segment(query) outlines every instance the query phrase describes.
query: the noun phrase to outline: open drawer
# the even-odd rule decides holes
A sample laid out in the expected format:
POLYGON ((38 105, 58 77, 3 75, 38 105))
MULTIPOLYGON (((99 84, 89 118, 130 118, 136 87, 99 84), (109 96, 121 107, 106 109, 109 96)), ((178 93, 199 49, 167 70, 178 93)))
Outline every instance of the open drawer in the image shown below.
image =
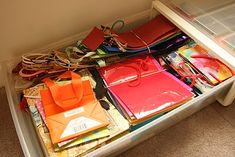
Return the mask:
MULTIPOLYGON (((181 120, 191 115, 207 105, 215 101, 219 98, 222 100, 231 92, 231 87, 235 88, 234 87, 235 76, 221 83, 213 88, 209 91, 205 93, 175 109, 165 114, 159 118, 132 132, 125 135, 110 143, 87 154, 87 156, 114 156, 128 149, 158 133, 162 131, 168 127, 175 124, 181 120)), ((27 113, 21 111, 18 105, 20 99, 20 95, 15 91, 14 82, 14 78, 12 77, 11 70, 16 61, 6 62, 1 63, 1 71, 4 82, 5 88, 7 93, 8 99, 9 104, 13 119, 20 142, 24 153, 26 157, 44 156, 48 155, 46 150, 41 142, 40 138, 38 138, 37 133, 34 128, 32 121, 30 117, 27 113)), ((142 18, 147 18, 150 16, 139 16, 140 18, 135 17, 134 21, 142 18)), ((230 62, 222 58, 227 65, 230 62)), ((66 45, 66 42, 60 42, 61 45, 66 45)), ((48 49, 52 49, 57 48, 52 46, 48 49)), ((221 60, 220 56, 217 57, 221 60)), ((69 41, 73 43, 73 40, 69 41)), ((58 45, 57 43, 53 45, 58 45)))
MULTIPOLYGON (((194 0, 193 1, 181 0, 169 0, 171 1, 163 0, 156 0, 152 2, 153 14, 154 16, 154 12, 159 13, 159 12, 163 15, 174 24, 198 43, 208 49, 211 55, 219 59, 227 64, 234 72, 235 66, 235 50, 232 45, 234 41, 235 41, 233 37, 234 33, 233 30, 235 26, 232 22, 227 22, 231 19, 234 18, 235 14, 234 10, 235 4, 233 1, 229 0, 222 1, 218 3, 217 1, 209 0, 205 3, 194 0), (227 16, 224 21, 222 16, 227 16)), ((223 100, 219 98, 217 99, 222 105, 226 106, 232 103, 235 98, 235 85, 233 85, 230 91, 231 91, 223 100)))
MULTIPOLYGON (((155 0, 153 3, 153 10, 159 12, 163 15, 169 20, 193 39, 205 47, 212 51, 214 56, 219 58, 223 61, 228 63, 233 70, 235 67, 235 52, 232 48, 230 49, 222 44, 221 44, 220 40, 224 38, 221 38, 227 34, 231 34, 233 33, 228 31, 221 33, 222 26, 218 27, 219 23, 214 22, 221 19, 217 17, 220 12, 217 13, 206 11, 198 15, 194 15, 197 13, 192 13, 188 11, 193 4, 197 4, 196 0, 191 1, 183 0, 172 0, 168 1, 164 0, 155 0), (211 22, 215 25, 209 25, 208 22, 211 22), (184 15, 191 13, 193 15, 184 15)), ((224 29, 227 28, 230 30, 234 28, 234 24, 232 28, 228 28, 228 26, 224 24, 224 29)), ((203 7, 203 2, 196 10, 203 10, 199 7, 203 7)), ((226 15, 226 9, 224 9, 225 15, 223 16, 228 16, 229 12, 226 15)), ((225 0, 224 3, 228 2, 230 5, 229 0, 225 0)), ((207 2, 209 3, 213 3, 213 0, 207 2)), ((235 17, 235 12, 231 14, 235 17)), ((233 4, 234 7, 231 9, 235 8, 235 4, 233 4)), ((222 10, 220 8, 216 10, 222 10)), ((224 21, 220 21, 220 23, 222 22, 224 21)), ((197 3, 200 4, 200 2, 197 3)))

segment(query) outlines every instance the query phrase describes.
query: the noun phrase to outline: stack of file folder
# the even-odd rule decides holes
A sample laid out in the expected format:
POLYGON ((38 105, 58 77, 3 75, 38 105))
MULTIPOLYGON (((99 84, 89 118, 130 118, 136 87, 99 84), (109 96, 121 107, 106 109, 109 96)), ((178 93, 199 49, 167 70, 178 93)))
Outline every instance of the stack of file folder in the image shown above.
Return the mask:
MULTIPOLYGON (((177 36, 179 31, 177 27, 175 26, 164 17, 161 15, 158 16, 146 23, 132 30, 125 32, 120 33, 114 32, 117 36, 117 40, 126 45, 126 52, 133 52, 131 53, 139 52, 150 51, 150 48, 152 48, 176 36, 177 36)), ((108 52, 120 52, 120 51, 117 47, 111 46, 107 45, 109 44, 104 44, 103 43, 102 48, 108 52)))
POLYGON ((82 42, 87 48, 93 51, 96 51, 97 53, 96 59, 101 57, 107 58, 110 56, 116 55, 123 58, 129 56, 136 54, 143 53, 160 53, 178 45, 180 45, 190 38, 182 32, 174 25, 163 16, 159 15, 154 18, 148 22, 136 28, 129 31, 123 32, 117 32, 114 30, 109 29, 111 28, 105 27, 100 29, 95 26, 93 29, 88 35, 82 42), (107 34, 106 32, 108 28, 109 33, 107 38, 107 34))
POLYGON ((148 55, 143 55, 137 57, 126 60, 117 64, 101 68, 99 70, 101 76, 105 81, 105 83, 108 89, 117 101, 120 109, 131 124, 134 125, 142 122, 156 115, 161 114, 170 110, 184 103, 189 100, 194 96, 191 91, 191 88, 179 80, 169 73, 164 70, 152 56, 148 55))
MULTIPOLYGON (((119 135, 124 134, 129 128, 129 124, 122 116, 114 106, 104 97, 98 101, 98 100, 93 101, 76 108, 66 111, 62 111, 58 113, 55 113, 56 109, 48 115, 44 107, 44 101, 42 101, 43 96, 41 94, 46 89, 45 84, 39 84, 35 86, 24 90, 24 96, 26 99, 32 116, 34 121, 35 126, 42 142, 46 147, 50 156, 55 156, 70 157, 74 156, 83 155, 94 149, 103 145, 111 140, 115 137, 119 135), (103 108, 99 101, 107 102, 108 108, 103 108)), ((84 70, 87 72, 82 72, 81 75, 84 74, 81 79, 86 82, 92 80, 93 84, 91 83, 92 88, 96 87, 95 86, 95 80, 86 74, 89 74, 88 70, 84 70)), ((63 86, 71 84, 70 79, 65 81, 57 81, 56 84, 60 85, 63 89, 63 86)), ((89 94, 86 91, 85 94, 89 94)))

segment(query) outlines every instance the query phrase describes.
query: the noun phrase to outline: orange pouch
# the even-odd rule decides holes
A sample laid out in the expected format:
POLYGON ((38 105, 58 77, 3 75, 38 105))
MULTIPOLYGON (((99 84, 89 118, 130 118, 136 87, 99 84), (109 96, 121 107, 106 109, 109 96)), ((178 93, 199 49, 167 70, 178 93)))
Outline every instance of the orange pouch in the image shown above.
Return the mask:
POLYGON ((70 71, 68 71, 59 76, 61 78, 71 78, 71 83, 69 83, 62 85, 56 84, 55 82, 48 78, 47 78, 42 81, 47 85, 46 89, 40 91, 41 96, 43 105, 44 107, 46 117, 63 112, 76 108, 90 103, 96 101, 96 99, 94 93, 90 84, 89 80, 85 80, 85 81, 81 80, 81 79, 80 75, 70 71))

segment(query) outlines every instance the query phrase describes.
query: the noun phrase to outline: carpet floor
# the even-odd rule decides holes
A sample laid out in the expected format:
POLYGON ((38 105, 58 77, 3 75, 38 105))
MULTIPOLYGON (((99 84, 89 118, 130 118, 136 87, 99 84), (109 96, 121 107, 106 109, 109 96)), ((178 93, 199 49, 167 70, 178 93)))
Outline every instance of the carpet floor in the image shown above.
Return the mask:
MULTIPOLYGON (((129 150, 119 155, 118 157, 235 157, 235 103, 234 103, 228 107, 223 107, 216 102, 215 102, 200 111, 177 124, 167 129, 161 133, 151 138, 129 150)), ((11 116, 7 101, 6 94, 3 88, 0 88, 0 103, 1 101, 0 110, 0 147, 1 157, 22 157, 24 156, 17 136, 11 116)))
POLYGON ((11 115, 7 100, 7 97, 4 88, 0 88, 0 156, 3 157, 22 157, 24 156, 19 142, 11 115))

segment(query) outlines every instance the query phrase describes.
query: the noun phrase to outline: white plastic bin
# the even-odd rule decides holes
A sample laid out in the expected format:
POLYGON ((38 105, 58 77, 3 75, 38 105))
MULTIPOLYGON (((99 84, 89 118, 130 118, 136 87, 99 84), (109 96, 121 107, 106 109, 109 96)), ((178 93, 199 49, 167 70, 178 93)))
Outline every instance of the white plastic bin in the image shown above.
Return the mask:
MULTIPOLYGON (((130 133, 96 150, 86 155, 91 157, 98 156, 114 156, 130 148, 156 134, 162 131, 168 127, 175 124, 185 118, 200 110, 200 109, 213 102, 217 99, 223 100, 228 92, 231 91, 231 87, 235 88, 233 84, 234 83, 235 77, 233 77, 218 85, 208 92, 194 99, 171 111, 141 128, 130 133)), ((24 153, 26 157, 36 157, 47 156, 46 150, 41 144, 33 125, 29 114, 22 112, 19 108, 18 104, 20 99, 19 94, 15 91, 13 78, 11 72, 12 67, 14 66, 17 61, 10 61, 4 62, 0 64, 1 76, 1 80, 5 87, 8 99, 11 112, 18 136, 24 153)), ((51 47, 46 48, 51 49, 58 47, 58 43, 65 45, 74 41, 74 37, 69 40, 64 40, 64 42, 53 43, 51 47)), ((137 21, 149 18, 145 12, 145 17, 143 14, 139 14, 131 21, 135 23, 137 21)), ((219 55, 215 55, 220 59, 221 59, 219 55)), ((226 63, 226 58, 222 58, 226 63)))

